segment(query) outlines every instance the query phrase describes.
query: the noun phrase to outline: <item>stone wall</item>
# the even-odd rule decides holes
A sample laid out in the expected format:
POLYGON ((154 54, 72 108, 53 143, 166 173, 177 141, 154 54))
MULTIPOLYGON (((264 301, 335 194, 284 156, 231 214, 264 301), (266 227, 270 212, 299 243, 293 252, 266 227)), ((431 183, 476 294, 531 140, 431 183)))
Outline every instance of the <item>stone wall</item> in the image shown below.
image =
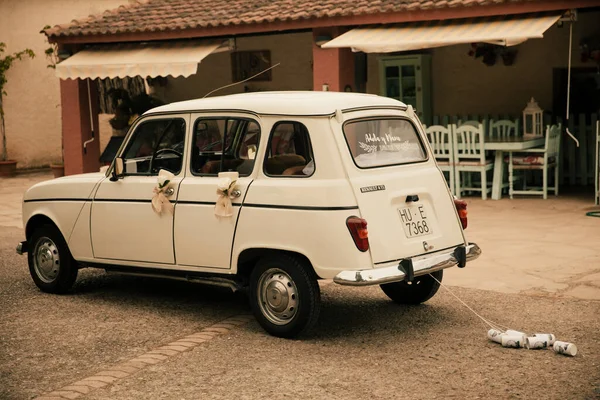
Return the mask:
POLYGON ((61 160, 61 113, 59 79, 55 77, 53 69, 47 68, 48 62, 44 55, 44 50, 49 47, 45 39, 45 35, 39 33, 44 26, 68 23, 74 19, 84 18, 91 14, 97 14, 124 4, 128 4, 128 0, 36 0, 18 1, 0 0, 0 41, 5 42, 7 46, 7 54, 27 48, 34 50, 36 56, 33 60, 25 59, 16 62, 8 72, 5 89, 8 95, 4 97, 5 118, 9 158, 18 160, 17 168, 23 168, 43 166, 61 160))

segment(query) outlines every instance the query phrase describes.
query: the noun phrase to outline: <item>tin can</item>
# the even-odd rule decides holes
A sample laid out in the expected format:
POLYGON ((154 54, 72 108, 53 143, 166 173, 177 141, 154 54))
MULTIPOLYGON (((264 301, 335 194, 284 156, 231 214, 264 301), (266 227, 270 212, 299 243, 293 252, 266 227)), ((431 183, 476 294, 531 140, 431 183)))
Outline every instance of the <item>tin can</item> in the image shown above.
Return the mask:
POLYGON ((568 342, 559 341, 555 341, 553 345, 553 350, 557 353, 565 355, 574 356, 577 354, 577 349, 576 345, 568 342))
POLYGON ((502 343, 501 338, 504 334, 502 331, 494 329, 490 329, 487 334, 488 339, 492 341, 498 343, 502 343))
POLYGON ((524 347, 526 341, 527 335, 523 332, 512 330, 507 330, 506 332, 505 330, 505 335, 516 337, 519 337, 520 339, 521 347, 524 347))
POLYGON ((501 343, 503 347, 514 348, 519 348, 524 346, 524 344, 523 337, 518 335, 509 335, 505 333, 505 334, 501 335, 501 343))
POLYGON ((548 342, 546 337, 540 337, 535 336, 531 337, 527 337, 526 339, 525 346, 527 349, 546 349, 548 346, 548 342))
POLYGON ((552 346, 554 344, 555 340, 555 335, 547 333, 536 333, 532 336, 541 338, 547 341, 548 345, 548 346, 552 346))

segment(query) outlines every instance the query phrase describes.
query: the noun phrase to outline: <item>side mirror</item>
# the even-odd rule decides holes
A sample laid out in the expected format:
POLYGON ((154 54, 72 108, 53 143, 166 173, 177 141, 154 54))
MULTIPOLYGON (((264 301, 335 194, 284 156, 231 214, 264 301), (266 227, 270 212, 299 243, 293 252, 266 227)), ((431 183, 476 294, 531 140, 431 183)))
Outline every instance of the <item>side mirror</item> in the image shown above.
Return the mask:
POLYGON ((115 160, 110 181, 116 181, 123 176, 124 170, 124 165, 123 160, 121 157, 117 157, 115 160))

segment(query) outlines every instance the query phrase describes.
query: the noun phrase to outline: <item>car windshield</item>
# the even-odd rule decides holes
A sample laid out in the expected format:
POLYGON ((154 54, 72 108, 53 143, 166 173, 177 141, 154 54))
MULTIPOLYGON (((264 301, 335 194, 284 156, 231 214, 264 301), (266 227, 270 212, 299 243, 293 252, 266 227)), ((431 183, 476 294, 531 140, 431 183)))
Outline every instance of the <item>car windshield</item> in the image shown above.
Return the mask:
POLYGON ((375 119, 352 121, 345 124, 343 128, 345 138, 356 165, 360 168, 368 168, 410 163, 426 160, 426 154, 417 132, 410 120, 399 119, 375 119))

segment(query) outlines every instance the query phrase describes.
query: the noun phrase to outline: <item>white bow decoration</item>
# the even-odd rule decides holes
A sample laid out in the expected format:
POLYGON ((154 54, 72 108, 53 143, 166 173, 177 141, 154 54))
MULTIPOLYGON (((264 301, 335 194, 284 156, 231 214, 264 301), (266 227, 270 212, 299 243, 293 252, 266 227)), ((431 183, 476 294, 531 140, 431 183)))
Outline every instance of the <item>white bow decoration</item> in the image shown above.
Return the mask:
POLYGON ((232 195, 233 191, 238 180, 233 180, 227 177, 219 180, 217 191, 218 198, 215 207, 214 212, 216 216, 221 217, 229 217, 233 215, 232 199, 236 197, 232 195))
POLYGON ((160 216, 165 209, 173 215, 174 210, 173 206, 167 197, 171 195, 166 193, 173 178, 174 178, 174 174, 165 170, 160 169, 157 179, 158 183, 156 187, 152 190, 154 194, 151 202, 153 210, 160 216))

